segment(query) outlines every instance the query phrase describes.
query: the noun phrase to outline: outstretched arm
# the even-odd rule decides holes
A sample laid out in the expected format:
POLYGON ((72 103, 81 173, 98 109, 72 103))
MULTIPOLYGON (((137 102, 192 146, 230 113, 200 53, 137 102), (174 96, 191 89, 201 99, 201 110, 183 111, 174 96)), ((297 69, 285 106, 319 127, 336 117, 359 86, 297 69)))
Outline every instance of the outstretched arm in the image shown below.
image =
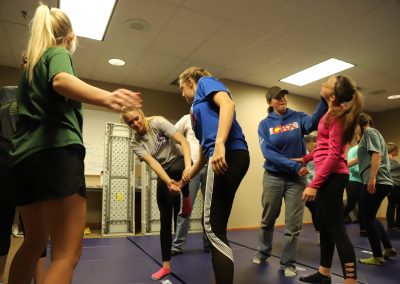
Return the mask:
POLYGON ((121 112, 123 108, 130 107, 140 108, 142 105, 142 100, 139 93, 135 93, 125 89, 118 89, 113 92, 110 92, 93 86, 86 83, 72 75, 64 72, 60 72, 53 77, 52 84, 55 91, 61 95, 67 98, 86 103, 106 107, 121 112))

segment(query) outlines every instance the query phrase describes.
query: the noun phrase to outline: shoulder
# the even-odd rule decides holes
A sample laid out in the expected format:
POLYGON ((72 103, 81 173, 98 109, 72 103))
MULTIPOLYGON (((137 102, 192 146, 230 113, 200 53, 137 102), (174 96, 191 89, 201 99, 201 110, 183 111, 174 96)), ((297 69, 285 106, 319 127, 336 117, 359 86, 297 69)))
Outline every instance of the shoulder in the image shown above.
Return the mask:
POLYGON ((364 135, 373 139, 376 138, 374 139, 379 139, 381 136, 380 132, 377 129, 373 128, 369 127, 371 128, 369 128, 364 131, 364 135))
POLYGON ((214 77, 203 77, 199 79, 198 84, 198 88, 206 90, 210 89, 213 90, 224 91, 228 91, 225 85, 220 81, 214 77))
POLYGON ((50 47, 45 51, 44 55, 47 56, 51 57, 57 55, 67 55, 69 57, 70 55, 67 49, 62 47, 50 47))

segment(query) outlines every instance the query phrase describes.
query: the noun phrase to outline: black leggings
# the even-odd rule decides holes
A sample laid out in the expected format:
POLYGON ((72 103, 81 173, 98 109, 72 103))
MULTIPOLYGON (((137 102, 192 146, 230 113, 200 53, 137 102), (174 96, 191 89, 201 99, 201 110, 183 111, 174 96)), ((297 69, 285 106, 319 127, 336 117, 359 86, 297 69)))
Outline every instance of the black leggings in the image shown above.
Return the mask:
POLYGON ((229 242, 227 238, 227 225, 236 192, 240 184, 248 169, 250 160, 248 151, 238 150, 226 151, 226 161, 228 165, 228 169, 226 173, 222 175, 214 175, 210 161, 208 166, 203 215, 204 228, 211 245, 212 263, 215 275, 216 283, 221 284, 229 284, 233 283, 234 266, 232 250, 230 249, 229 242))
POLYGON ((388 195, 388 204, 386 214, 387 223, 387 227, 390 228, 396 227, 400 228, 400 186, 395 186, 394 190, 388 195))
POLYGON ((339 256, 342 267, 344 278, 356 278, 356 260, 353 246, 347 234, 344 221, 343 208, 343 195, 348 179, 348 174, 331 174, 319 189, 316 196, 317 212, 320 223, 320 246, 321 256, 320 265, 331 269, 335 246, 339 256))
POLYGON ((312 220, 313 225, 316 231, 318 232, 320 231, 320 227, 318 219, 317 210, 315 201, 309 201, 305 202, 305 205, 309 210, 311 214, 312 220))
MULTIPOLYGON (((346 205, 344 209, 344 215, 346 218, 348 214, 354 209, 357 204, 359 204, 361 197, 361 193, 363 185, 362 183, 353 181, 349 181, 346 187, 347 201, 346 205)), ((365 229, 361 221, 359 216, 358 215, 358 220, 361 232, 362 231, 366 230, 365 229)))
MULTIPOLYGON (((180 208, 180 195, 174 195, 170 193, 167 185, 158 177, 157 186, 157 203, 160 213, 160 222, 161 226, 160 233, 160 237, 162 257, 162 261, 169 261, 171 258, 172 236, 172 217, 174 220, 174 224, 176 224, 177 216, 179 212, 180 208)), ((169 177, 177 181, 181 179, 183 170, 185 169, 183 157, 178 157, 172 164, 169 168, 165 169, 169 177)), ((184 197, 189 197, 189 183, 186 186, 182 188, 182 193, 184 197)))
POLYGON ((392 248, 392 246, 386 231, 382 224, 377 220, 376 215, 384 198, 392 191, 393 187, 389 185, 377 184, 375 185, 376 191, 374 194, 370 194, 367 190, 367 185, 363 186, 360 203, 360 217, 367 231, 368 238, 370 243, 372 252, 374 257, 382 257, 381 242, 382 242, 384 248, 387 249, 392 248))

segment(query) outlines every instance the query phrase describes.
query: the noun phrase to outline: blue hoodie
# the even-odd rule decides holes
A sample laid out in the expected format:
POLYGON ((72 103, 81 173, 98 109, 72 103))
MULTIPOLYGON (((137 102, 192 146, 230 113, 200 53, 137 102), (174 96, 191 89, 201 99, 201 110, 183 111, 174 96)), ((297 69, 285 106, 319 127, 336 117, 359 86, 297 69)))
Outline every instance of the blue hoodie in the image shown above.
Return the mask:
POLYGON ((289 159, 303 157, 306 153, 306 144, 303 136, 317 129, 319 120, 327 110, 328 106, 325 100, 321 97, 321 101, 312 115, 310 116, 303 112, 297 112, 288 108, 283 116, 279 116, 275 112, 271 112, 265 119, 260 122, 258 130, 260 146, 265 160, 264 165, 264 169, 271 173, 293 175, 297 175, 302 166, 301 164, 289 159))

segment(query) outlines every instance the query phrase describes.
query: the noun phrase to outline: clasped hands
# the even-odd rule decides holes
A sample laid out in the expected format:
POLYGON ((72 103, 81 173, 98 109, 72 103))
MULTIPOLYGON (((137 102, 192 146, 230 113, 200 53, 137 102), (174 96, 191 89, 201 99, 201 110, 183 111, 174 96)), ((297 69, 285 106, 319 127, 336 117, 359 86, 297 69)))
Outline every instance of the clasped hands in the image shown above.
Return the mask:
POLYGON ((173 179, 172 178, 169 184, 168 183, 168 188, 170 193, 176 195, 180 194, 182 188, 191 180, 190 175, 190 167, 188 167, 184 169, 181 180, 177 181, 173 179))

